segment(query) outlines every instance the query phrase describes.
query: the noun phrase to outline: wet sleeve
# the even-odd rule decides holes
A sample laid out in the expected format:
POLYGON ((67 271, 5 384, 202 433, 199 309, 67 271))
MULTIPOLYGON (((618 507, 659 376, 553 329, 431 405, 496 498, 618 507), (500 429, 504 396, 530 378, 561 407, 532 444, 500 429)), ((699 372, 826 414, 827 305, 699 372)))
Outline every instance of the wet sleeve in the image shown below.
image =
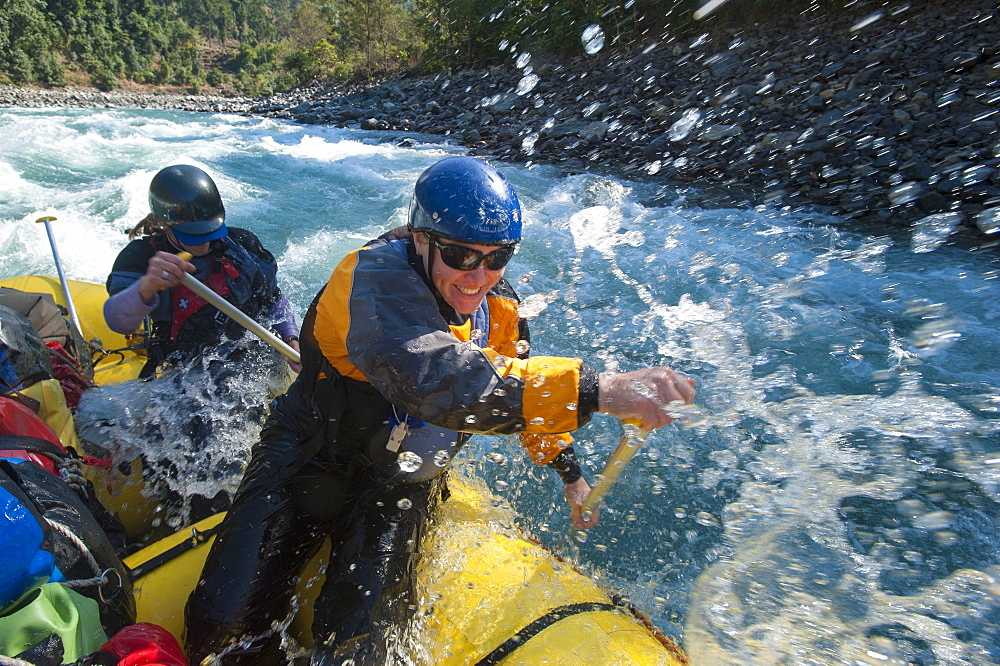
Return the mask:
POLYGON ((299 334, 299 328, 293 311, 291 305, 285 296, 282 294, 271 308, 268 314, 268 321, 276 322, 272 326, 276 333, 286 342, 291 338, 297 338, 299 334))
POLYGON ((147 304, 143 301, 139 292, 139 283, 137 279, 126 287, 110 296, 104 305, 103 311, 106 322, 111 330, 124 335, 134 333, 140 328, 143 318, 149 314, 159 305, 160 299, 159 294, 154 295, 153 301, 147 304))
POLYGON ((113 295, 121 291, 140 279, 146 272, 150 258, 156 253, 150 241, 141 239, 132 241, 118 254, 106 284, 109 295, 113 295))

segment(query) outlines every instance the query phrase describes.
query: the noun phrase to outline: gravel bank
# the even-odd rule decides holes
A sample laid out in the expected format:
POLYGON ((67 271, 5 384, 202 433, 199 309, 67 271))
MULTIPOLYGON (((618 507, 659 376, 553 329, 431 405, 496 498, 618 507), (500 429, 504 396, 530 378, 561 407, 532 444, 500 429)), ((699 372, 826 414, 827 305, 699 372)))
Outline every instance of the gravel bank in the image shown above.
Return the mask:
POLYGON ((431 77, 405 76, 355 91, 318 86, 260 100, 85 91, 32 91, 0 87, 0 104, 26 106, 55 105, 140 107, 241 113, 291 119, 298 122, 387 131, 386 140, 396 140, 400 131, 443 135, 480 153, 508 161, 557 163, 571 170, 593 169, 666 182, 683 181, 713 190, 745 193, 747 201, 813 206, 870 225, 911 226, 939 239, 951 230, 993 233, 1000 229, 1000 28, 997 0, 915 1, 908 6, 856 1, 843 13, 809 12, 756 25, 707 24, 673 41, 613 55, 608 48, 574 62, 543 62, 512 52, 509 65, 484 71, 454 71, 431 77))
POLYGON ((63 89, 19 88, 7 85, 0 85, 0 107, 30 107, 34 108, 55 107, 116 108, 168 109, 201 112, 248 113, 258 101, 250 98, 238 98, 215 95, 199 95, 118 91, 104 92, 92 88, 70 87, 63 89))

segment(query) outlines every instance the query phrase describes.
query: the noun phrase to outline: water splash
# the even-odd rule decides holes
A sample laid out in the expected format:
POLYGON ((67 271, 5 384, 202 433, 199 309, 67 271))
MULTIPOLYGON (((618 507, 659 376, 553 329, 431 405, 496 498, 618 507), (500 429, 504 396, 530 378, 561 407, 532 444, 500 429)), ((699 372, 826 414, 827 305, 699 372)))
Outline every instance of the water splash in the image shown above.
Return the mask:
POLYGON ((948 238, 963 221, 964 214, 957 212, 930 215, 915 222, 911 245, 913 253, 924 253, 932 251, 946 242, 948 238))
POLYGON ((681 118, 674 122, 667 131, 667 135, 670 141, 680 141, 688 137, 695 128, 700 124, 702 117, 701 111, 697 109, 688 109, 683 113, 681 118))
POLYGON ((519 81, 515 89, 516 94, 522 96, 530 92, 538 85, 540 78, 537 74, 529 73, 522 77, 519 81))
POLYGON ((583 31, 581 38, 585 52, 591 55, 598 53, 604 47, 605 39, 605 35, 602 27, 596 24, 592 24, 583 31))

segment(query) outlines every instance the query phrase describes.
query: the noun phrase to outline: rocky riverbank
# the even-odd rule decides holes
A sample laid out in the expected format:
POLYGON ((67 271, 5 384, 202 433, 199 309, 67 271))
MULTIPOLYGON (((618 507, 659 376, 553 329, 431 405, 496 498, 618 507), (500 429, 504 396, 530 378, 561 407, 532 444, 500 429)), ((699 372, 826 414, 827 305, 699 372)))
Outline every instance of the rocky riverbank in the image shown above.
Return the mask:
POLYGON ((387 141, 406 131, 442 135, 481 154, 508 161, 557 163, 570 170, 599 170, 666 182, 683 181, 711 189, 746 193, 746 201, 807 205, 868 224, 917 225, 917 229, 939 239, 952 230, 979 229, 990 234, 1000 229, 1000 25, 996 0, 916 0, 908 6, 856 1, 845 12, 808 12, 749 26, 708 22, 667 43, 635 45, 635 51, 612 53, 610 45, 574 62, 541 61, 511 50, 510 64, 485 71, 454 71, 430 77, 405 76, 355 90, 319 86, 259 100, 68 91, 60 102, 55 91, 26 92, 0 88, 0 104, 39 105, 34 103, 171 108, 264 115, 301 122, 386 131, 387 141))

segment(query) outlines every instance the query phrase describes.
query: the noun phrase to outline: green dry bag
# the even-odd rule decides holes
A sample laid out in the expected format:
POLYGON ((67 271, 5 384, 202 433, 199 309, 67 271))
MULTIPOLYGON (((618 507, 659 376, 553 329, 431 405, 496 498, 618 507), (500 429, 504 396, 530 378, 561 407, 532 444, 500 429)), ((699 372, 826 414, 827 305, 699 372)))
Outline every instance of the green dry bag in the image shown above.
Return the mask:
POLYGON ((59 583, 48 583, 32 590, 0 616, 0 654, 10 657, 15 657, 53 635, 60 637, 63 648, 63 663, 70 663, 97 651, 107 640, 101 621, 98 603, 94 600, 83 596, 59 583))

